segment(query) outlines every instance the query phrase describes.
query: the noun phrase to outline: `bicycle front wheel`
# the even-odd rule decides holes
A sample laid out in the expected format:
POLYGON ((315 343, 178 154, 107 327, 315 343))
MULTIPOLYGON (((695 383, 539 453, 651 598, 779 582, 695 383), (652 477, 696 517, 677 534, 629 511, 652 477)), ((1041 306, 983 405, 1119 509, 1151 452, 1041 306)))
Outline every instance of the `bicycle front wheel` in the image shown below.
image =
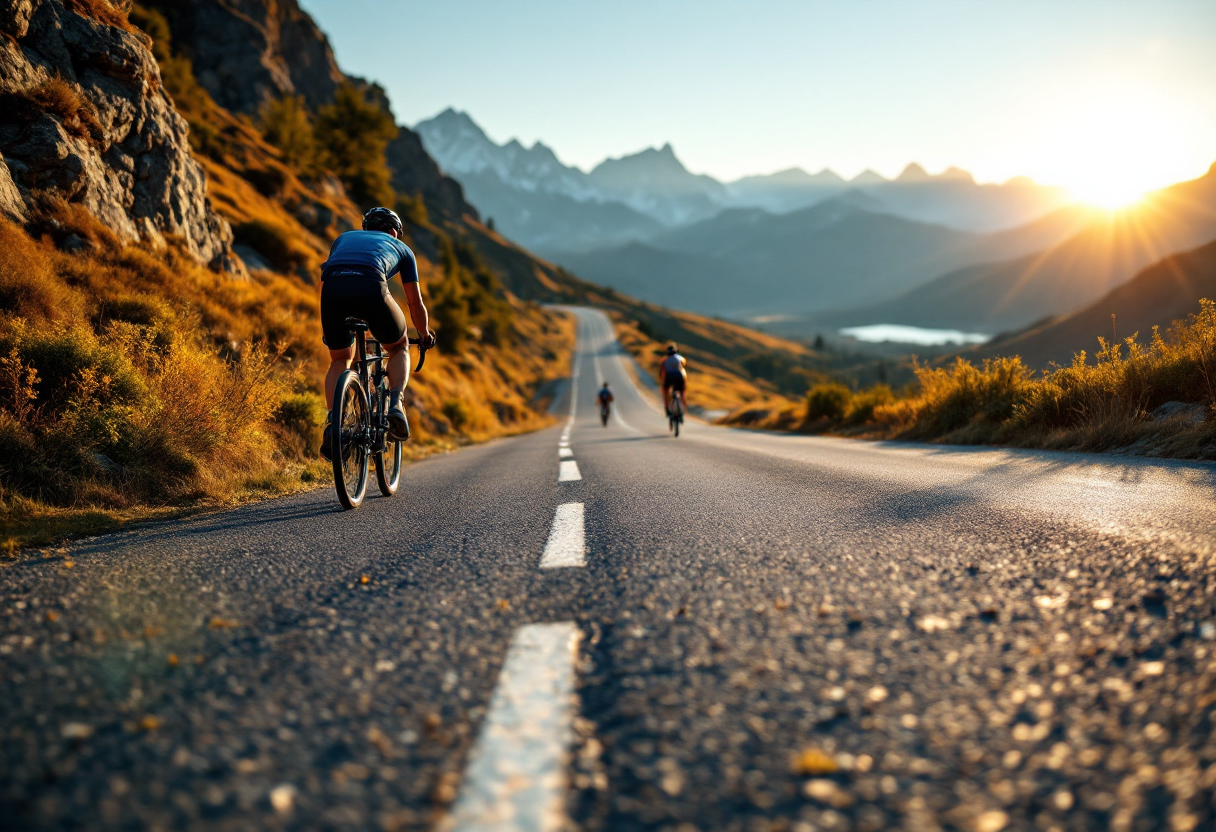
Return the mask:
POLYGON ((332 435, 331 451, 336 490, 341 504, 347 510, 357 508, 366 494, 368 479, 370 424, 370 412, 367 396, 357 374, 347 369, 340 377, 335 387, 334 408, 331 415, 332 435))

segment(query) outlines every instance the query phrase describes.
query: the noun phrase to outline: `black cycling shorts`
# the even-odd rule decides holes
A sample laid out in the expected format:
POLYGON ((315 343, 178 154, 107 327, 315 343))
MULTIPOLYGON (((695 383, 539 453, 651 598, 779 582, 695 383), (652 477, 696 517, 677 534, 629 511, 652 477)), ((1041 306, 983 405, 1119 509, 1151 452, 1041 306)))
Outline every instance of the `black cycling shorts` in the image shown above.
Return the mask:
POLYGON ((686 388, 686 381, 684 376, 679 374, 665 376, 664 387, 670 390, 684 392, 686 388))
POLYGON ((386 345, 400 341, 406 334, 406 319, 400 307, 390 294, 388 284, 374 274, 332 276, 323 282, 321 293, 321 320, 324 342, 330 350, 339 350, 352 346, 355 335, 346 322, 346 318, 356 318, 366 322, 374 338, 386 345))

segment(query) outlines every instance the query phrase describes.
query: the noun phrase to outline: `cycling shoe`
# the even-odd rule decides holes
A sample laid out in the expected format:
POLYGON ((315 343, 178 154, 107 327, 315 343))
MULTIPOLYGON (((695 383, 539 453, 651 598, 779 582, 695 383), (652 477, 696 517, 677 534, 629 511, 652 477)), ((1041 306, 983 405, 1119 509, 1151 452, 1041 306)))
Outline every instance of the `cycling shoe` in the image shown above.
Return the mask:
POLYGON ((388 439, 396 441, 407 441, 410 437, 410 429, 405 410, 400 406, 389 409, 386 415, 389 423, 388 434, 388 439))

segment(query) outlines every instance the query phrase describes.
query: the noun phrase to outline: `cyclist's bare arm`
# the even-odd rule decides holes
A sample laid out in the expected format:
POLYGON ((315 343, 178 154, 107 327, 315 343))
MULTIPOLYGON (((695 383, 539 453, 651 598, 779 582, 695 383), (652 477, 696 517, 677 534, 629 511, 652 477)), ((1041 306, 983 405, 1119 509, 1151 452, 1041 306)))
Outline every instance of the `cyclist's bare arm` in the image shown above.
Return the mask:
POLYGON ((424 339, 431 335, 429 324, 429 315, 422 298, 419 283, 415 282, 402 284, 404 291, 410 318, 421 339, 424 339))

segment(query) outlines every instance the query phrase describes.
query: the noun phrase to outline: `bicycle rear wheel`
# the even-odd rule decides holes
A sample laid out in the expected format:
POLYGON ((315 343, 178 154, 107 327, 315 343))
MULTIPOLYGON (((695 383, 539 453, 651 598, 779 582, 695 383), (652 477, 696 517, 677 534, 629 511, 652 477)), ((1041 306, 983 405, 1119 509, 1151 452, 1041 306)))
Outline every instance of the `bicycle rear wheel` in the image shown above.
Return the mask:
POLYGON ((392 496, 398 489, 401 478, 403 451, 401 442, 386 437, 384 441, 386 449, 374 455, 375 470, 380 491, 385 496, 392 496))
POLYGON ((347 369, 340 377, 335 387, 334 408, 331 416, 332 434, 332 461, 335 478, 335 485, 341 505, 347 510, 357 508, 361 503, 367 491, 370 423, 368 399, 357 374, 347 369))

